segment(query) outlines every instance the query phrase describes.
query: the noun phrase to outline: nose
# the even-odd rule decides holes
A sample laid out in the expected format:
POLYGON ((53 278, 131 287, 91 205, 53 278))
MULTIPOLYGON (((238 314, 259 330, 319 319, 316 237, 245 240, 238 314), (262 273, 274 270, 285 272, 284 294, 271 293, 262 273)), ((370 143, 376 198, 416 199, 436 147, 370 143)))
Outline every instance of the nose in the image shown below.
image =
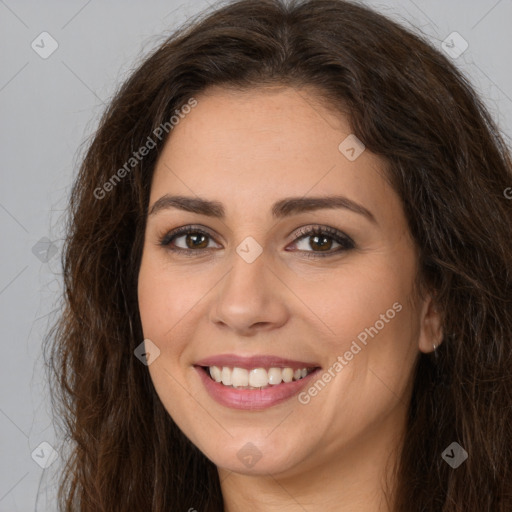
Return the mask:
POLYGON ((217 326, 224 329, 230 329, 240 336, 251 336, 262 331, 269 331, 283 326, 289 318, 289 310, 287 305, 291 302, 286 300, 286 287, 276 274, 267 264, 263 253, 252 263, 247 262, 236 253, 233 257, 233 266, 223 279, 217 288, 215 298, 211 312, 210 320, 217 326))

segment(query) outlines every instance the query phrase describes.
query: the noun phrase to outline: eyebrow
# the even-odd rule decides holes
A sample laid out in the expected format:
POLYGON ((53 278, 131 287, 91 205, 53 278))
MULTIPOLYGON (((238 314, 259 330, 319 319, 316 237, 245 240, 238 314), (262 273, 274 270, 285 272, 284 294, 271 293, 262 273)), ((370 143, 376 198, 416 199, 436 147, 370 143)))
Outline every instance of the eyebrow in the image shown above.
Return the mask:
MULTIPOLYGON (((276 202, 272 207, 272 214, 275 219, 279 219, 300 213, 314 211, 322 209, 346 209, 361 215, 376 225, 377 223, 375 216, 366 208, 360 204, 344 196, 336 195, 304 198, 306 197, 293 197, 285 198, 276 202)), ((173 208, 185 211, 221 219, 225 219, 225 209, 221 202, 194 197, 164 195, 154 203, 149 212, 149 215, 153 215, 160 211, 173 208)))

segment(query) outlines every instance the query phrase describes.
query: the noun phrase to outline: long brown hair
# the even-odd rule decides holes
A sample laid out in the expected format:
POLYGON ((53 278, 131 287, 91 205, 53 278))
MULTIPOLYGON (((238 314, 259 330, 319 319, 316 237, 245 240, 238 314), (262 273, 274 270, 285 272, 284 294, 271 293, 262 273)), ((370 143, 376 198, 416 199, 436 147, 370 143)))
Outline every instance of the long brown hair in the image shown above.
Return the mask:
POLYGON ((387 176, 401 198, 411 232, 419 249, 421 289, 431 291, 443 316, 444 340, 433 355, 420 354, 417 365, 406 434, 398 466, 393 510, 397 512, 511 512, 512 502, 512 202, 504 191, 512 185, 511 155, 490 115, 464 75, 447 58, 419 36, 364 6, 341 0, 245 0, 229 3, 195 18, 173 34, 145 60, 118 91, 103 116, 82 163, 71 194, 63 268, 65 291, 61 315, 44 344, 56 417, 66 433, 62 451, 68 450, 59 489, 60 511, 185 511, 189 509, 218 512, 224 508, 216 467, 180 431, 157 397, 147 369, 133 354, 143 338, 137 303, 137 282, 152 175, 155 163, 172 129, 168 119, 206 88, 213 85, 247 89, 271 83, 313 88, 326 103, 349 117, 353 133, 387 164, 387 176), (440 455, 454 441, 467 451, 468 459, 455 470, 440 455), (154 145, 144 158, 130 160, 150 136, 154 145))

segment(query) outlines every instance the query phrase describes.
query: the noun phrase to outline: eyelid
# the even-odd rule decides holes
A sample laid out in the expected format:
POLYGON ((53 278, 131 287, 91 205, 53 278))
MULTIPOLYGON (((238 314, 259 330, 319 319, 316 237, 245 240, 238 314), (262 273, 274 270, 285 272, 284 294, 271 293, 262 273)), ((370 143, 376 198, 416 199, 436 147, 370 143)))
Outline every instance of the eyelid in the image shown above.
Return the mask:
MULTIPOLYGON (((355 248, 355 243, 351 237, 345 233, 335 228, 328 226, 316 224, 310 224, 299 227, 293 231, 293 238, 289 244, 295 244, 303 239, 317 235, 326 235, 340 245, 340 248, 333 251, 310 251, 298 250, 295 252, 304 253, 309 257, 323 257, 332 256, 355 248)), ((195 233, 205 235, 217 244, 216 237, 209 229, 201 225, 185 225, 172 230, 159 237, 159 246, 168 247, 173 239, 179 238, 188 234, 195 233)), ((195 252, 199 256, 203 253, 210 252, 213 248, 193 249, 185 249, 178 247, 168 248, 169 251, 193 256, 195 252)))
POLYGON ((315 233, 320 234, 326 234, 333 238, 339 238, 343 241, 355 245, 355 243, 351 237, 342 231, 332 227, 324 225, 316 224, 311 225, 306 225, 299 228, 292 233, 294 237, 292 241, 295 242, 305 237, 309 236, 313 236, 315 233))
POLYGON ((169 244, 172 239, 191 233, 199 233, 204 234, 208 236, 213 240, 217 237, 207 228, 201 225, 192 225, 185 225, 166 232, 162 235, 158 237, 160 245, 165 246, 169 244))

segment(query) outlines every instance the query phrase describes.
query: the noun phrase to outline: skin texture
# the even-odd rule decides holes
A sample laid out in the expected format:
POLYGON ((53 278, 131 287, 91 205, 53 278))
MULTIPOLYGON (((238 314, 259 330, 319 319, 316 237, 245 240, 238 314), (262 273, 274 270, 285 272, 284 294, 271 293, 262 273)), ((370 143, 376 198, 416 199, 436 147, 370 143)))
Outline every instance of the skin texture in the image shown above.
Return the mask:
MULTIPOLYGON (((418 298, 414 287, 418 258, 399 199, 384 177, 384 162, 366 150, 352 163, 337 148, 352 131, 346 118, 321 105, 314 91, 272 87, 239 92, 215 88, 197 96, 198 104, 174 129, 158 161, 151 188, 149 208, 166 193, 221 201, 227 213, 224 221, 172 208, 149 215, 139 276, 138 297, 144 335, 160 348, 160 356, 148 367, 154 386, 166 409, 185 434, 218 467, 226 511, 388 511, 382 486, 393 483, 389 471, 399 451, 411 389, 413 367, 420 351, 429 352, 442 341, 441 322, 430 297, 418 298), (344 355, 363 330, 374 325, 396 302, 403 306, 308 404, 300 404, 296 397, 262 411, 241 411, 222 406, 209 397, 193 365, 200 358, 232 352, 241 355, 267 354, 318 363, 325 371, 344 355), (341 194, 371 210, 376 222, 347 209, 327 209, 299 213, 277 220, 272 217, 272 204, 286 197, 323 196, 341 194), (306 258, 321 252, 307 235, 296 242, 298 227, 328 226, 346 233, 355 241, 355 248, 337 254, 338 244, 333 241, 328 257, 306 258), (176 253, 158 243, 170 230, 187 225, 198 225, 212 235, 191 257, 176 253), (249 235, 260 244, 264 252, 250 265, 235 250, 249 235), (236 455, 249 442, 262 454, 252 469, 245 466, 236 455)), ((173 242, 187 251, 185 234, 173 242)))

